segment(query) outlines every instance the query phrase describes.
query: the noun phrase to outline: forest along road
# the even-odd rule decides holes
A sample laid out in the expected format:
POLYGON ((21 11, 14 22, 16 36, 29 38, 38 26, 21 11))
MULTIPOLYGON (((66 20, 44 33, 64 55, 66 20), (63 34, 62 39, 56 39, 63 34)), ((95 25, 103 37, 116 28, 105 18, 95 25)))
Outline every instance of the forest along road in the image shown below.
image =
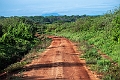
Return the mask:
POLYGON ((52 38, 52 40, 51 44, 46 50, 46 51, 41 54, 40 58, 33 60, 32 63, 27 65, 26 67, 26 71, 24 72, 23 73, 23 80, 98 80, 95 76, 95 75, 91 73, 92 72, 88 70, 85 65, 85 61, 79 58, 79 54, 76 47, 72 42, 65 38, 51 36, 48 38, 52 38))

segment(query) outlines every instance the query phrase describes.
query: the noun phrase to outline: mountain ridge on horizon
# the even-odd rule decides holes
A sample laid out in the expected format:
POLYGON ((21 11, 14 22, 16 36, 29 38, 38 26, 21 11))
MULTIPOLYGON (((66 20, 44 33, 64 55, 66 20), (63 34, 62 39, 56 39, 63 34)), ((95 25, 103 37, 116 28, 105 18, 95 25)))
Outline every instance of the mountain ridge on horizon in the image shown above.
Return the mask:
POLYGON ((60 16, 60 14, 58 13, 46 13, 44 14, 40 15, 42 16, 60 16))

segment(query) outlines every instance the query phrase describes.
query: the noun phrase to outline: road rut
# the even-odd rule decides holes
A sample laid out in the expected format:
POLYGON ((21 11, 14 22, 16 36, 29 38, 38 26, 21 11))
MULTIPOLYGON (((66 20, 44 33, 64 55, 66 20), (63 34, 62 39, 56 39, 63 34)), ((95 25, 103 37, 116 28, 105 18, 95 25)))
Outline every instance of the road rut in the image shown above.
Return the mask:
POLYGON ((98 80, 95 76, 94 74, 93 74, 86 68, 84 60, 82 60, 79 58, 79 54, 81 54, 77 51, 77 47, 72 42, 65 38, 51 36, 48 38, 52 38, 52 40, 51 45, 47 48, 45 52, 42 53, 39 59, 36 59, 31 62, 31 64, 29 64, 26 66, 26 70, 27 71, 23 72, 23 80, 98 80))

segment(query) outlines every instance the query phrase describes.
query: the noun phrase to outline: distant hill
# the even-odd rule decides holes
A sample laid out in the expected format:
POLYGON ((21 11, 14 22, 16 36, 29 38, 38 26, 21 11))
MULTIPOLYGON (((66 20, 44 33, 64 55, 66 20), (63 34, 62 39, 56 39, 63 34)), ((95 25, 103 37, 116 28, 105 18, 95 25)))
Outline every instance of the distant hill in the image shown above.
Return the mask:
POLYGON ((42 16, 60 16, 60 14, 56 13, 44 13, 46 14, 42 14, 42 16))

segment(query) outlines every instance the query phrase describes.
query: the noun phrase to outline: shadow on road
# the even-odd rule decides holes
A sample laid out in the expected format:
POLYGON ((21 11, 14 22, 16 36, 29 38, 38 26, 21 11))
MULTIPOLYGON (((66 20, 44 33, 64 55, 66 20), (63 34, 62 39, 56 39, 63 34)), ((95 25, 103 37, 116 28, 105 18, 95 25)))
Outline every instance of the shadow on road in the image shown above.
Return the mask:
POLYGON ((83 66, 83 63, 77 63, 63 62, 58 62, 54 63, 42 64, 31 65, 27 67, 25 67, 25 70, 28 71, 33 70, 31 69, 38 70, 36 69, 46 68, 59 67, 74 67, 72 66, 78 67, 76 66, 80 67, 83 66))

